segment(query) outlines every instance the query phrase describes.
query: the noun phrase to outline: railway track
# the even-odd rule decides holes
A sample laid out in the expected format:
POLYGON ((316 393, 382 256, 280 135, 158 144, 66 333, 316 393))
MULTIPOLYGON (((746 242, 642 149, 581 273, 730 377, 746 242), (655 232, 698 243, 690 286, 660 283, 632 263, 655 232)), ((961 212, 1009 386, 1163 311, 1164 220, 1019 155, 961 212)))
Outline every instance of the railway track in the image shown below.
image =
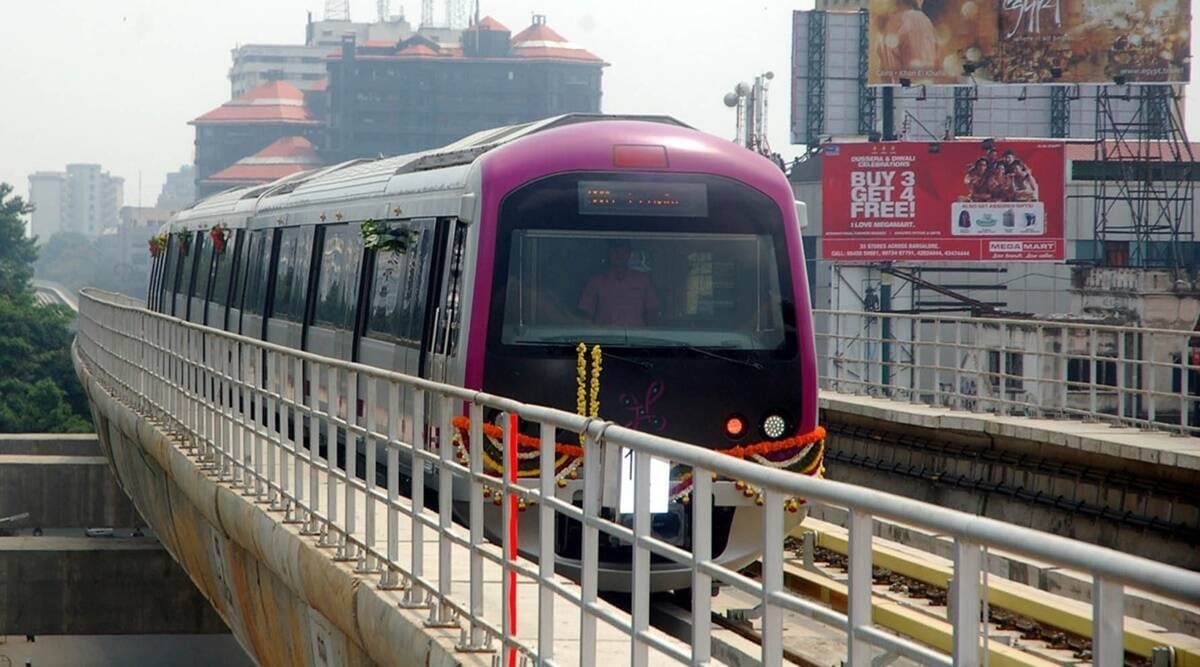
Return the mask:
POLYGON ((1132 554, 1195 569, 1200 568, 1200 497, 1195 479, 1182 470, 1155 472, 1144 467, 1114 468, 1090 464, 1087 460, 1060 460, 1036 451, 1018 452, 951 442, 932 442, 912 434, 893 433, 849 425, 829 425, 830 438, 826 454, 832 478, 959 509, 1109 547, 1132 554))
MULTIPOLYGON (((988 619, 986 649, 990 665, 1078 665, 1091 664, 1091 616, 1090 605, 992 575, 987 578, 988 619)), ((874 625, 948 654, 953 633, 948 620, 947 593, 952 571, 947 560, 877 538, 873 544, 874 582, 872 600, 874 625)), ((804 524, 810 536, 803 540, 790 537, 787 547, 793 556, 785 565, 785 583, 793 594, 846 613, 846 540, 844 530, 825 522, 809 521, 804 524)), ((713 657, 732 664, 754 664, 761 641, 753 614, 744 614, 757 603, 753 597, 724 587, 713 601, 713 657)), ((784 657, 791 664, 825 667, 845 660, 846 631, 789 612, 785 620, 784 657)), ((1174 655, 1177 664, 1200 660, 1200 638, 1166 632, 1161 627, 1132 618, 1126 618, 1126 667, 1150 667, 1156 655, 1174 655)), ((683 640, 690 640, 691 622, 687 604, 672 596, 662 596, 654 602, 656 627, 683 640)), ((891 665, 919 664, 898 658, 891 665)), ((742 573, 756 575, 755 565, 742 573)))

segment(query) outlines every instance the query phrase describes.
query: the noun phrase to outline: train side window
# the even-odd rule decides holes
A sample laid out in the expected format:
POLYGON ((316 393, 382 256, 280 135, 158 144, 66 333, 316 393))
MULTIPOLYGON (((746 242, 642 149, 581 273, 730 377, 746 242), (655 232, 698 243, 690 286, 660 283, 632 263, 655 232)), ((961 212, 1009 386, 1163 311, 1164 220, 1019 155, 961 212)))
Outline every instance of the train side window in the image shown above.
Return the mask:
POLYGON ((197 252, 197 262, 194 279, 191 287, 190 296, 205 300, 211 280, 213 257, 214 251, 211 239, 208 233, 200 233, 198 237, 199 248, 197 252))
POLYGON ((266 291, 269 272, 269 262, 272 231, 268 230, 259 230, 251 233, 251 241, 247 261, 247 269, 245 273, 247 278, 243 309, 247 312, 260 315, 264 312, 266 301, 266 291))
POLYGON ((417 347, 421 345, 424 327, 429 276, 433 250, 435 220, 429 219, 400 223, 417 233, 412 244, 405 252, 377 251, 372 284, 372 291, 367 327, 369 336, 396 340, 417 347))
POLYGON ((320 261, 314 317, 315 324, 342 329, 353 329, 357 306, 361 262, 364 249, 360 231, 357 225, 341 224, 325 228, 320 261))
POLYGON ((237 257, 237 249, 241 236, 241 231, 230 234, 223 252, 216 256, 216 267, 211 300, 218 305, 223 306, 228 305, 229 297, 233 290, 233 270, 237 257))
POLYGON ((157 311, 162 312, 170 312, 168 295, 173 292, 176 279, 177 252, 175 248, 175 236, 171 234, 168 238, 167 246, 162 250, 163 268, 159 283, 159 293, 157 311))
POLYGON ((280 237, 272 316, 300 323, 304 321, 307 293, 308 279, 311 262, 313 239, 315 227, 311 226, 284 228, 280 237))
POLYGON ((182 237, 187 239, 187 247, 181 250, 180 277, 176 286, 176 294, 181 294, 185 295, 190 294, 191 287, 193 280, 197 252, 195 234, 188 232, 182 237))

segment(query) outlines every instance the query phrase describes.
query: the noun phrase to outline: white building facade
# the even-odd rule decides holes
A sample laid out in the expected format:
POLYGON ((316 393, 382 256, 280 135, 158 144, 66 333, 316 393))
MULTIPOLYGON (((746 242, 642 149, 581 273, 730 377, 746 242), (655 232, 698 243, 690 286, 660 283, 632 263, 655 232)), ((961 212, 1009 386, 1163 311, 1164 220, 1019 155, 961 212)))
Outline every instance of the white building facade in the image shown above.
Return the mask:
POLYGON ((119 212, 124 203, 124 179, 105 172, 99 164, 68 164, 64 172, 37 172, 29 176, 30 187, 29 201, 34 207, 30 232, 44 242, 57 232, 77 232, 91 237, 119 224, 119 212))

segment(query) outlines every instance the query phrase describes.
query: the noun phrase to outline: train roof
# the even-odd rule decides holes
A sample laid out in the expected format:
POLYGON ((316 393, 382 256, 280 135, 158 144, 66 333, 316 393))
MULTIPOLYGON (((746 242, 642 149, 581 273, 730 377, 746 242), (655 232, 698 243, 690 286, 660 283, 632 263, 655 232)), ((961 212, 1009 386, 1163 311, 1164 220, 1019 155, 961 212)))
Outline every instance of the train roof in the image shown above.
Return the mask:
POLYGON ((483 154, 503 145, 542 131, 574 124, 606 120, 634 120, 666 124, 693 129, 672 117, 651 115, 568 114, 531 122, 479 131, 444 147, 397 156, 354 160, 289 175, 270 183, 233 189, 210 196, 179 212, 163 227, 162 231, 181 225, 189 229, 204 229, 217 222, 242 221, 266 212, 280 213, 293 208, 385 196, 463 188, 469 167, 483 154))

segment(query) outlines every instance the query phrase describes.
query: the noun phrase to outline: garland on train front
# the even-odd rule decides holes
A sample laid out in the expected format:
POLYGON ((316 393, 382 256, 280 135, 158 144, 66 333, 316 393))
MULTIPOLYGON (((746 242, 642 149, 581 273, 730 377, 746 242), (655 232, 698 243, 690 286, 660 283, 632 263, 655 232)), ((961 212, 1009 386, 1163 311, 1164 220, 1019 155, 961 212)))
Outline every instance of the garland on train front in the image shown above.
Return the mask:
MULTIPOLYGON (((824 476, 825 428, 817 427, 811 431, 784 439, 737 446, 716 451, 736 458, 750 460, 760 464, 808 475, 824 476)), ((599 417, 599 389, 602 366, 602 353, 599 346, 592 346, 590 353, 590 370, 588 348, 581 342, 577 348, 576 407, 579 415, 595 418, 599 417)), ((481 455, 488 474, 497 478, 503 474, 503 428, 486 422, 482 427, 483 439, 481 455)), ((576 479, 583 460, 583 447, 555 441, 555 481, 560 488, 565 487, 568 479, 576 479)), ((518 432, 516 439, 519 478, 535 478, 540 476, 541 440, 518 432)), ((469 464, 471 422, 467 417, 457 416, 451 421, 455 431, 453 438, 458 461, 465 466, 469 464)), ((675 466, 675 481, 670 491, 670 499, 687 504, 691 501, 692 472, 684 466, 675 466)), ((738 479, 734 486, 747 497, 753 497, 759 506, 764 503, 762 491, 738 479)), ((498 505, 503 501, 500 490, 484 486, 483 495, 498 505)), ((785 509, 794 514, 805 501, 795 497, 785 499, 785 509)), ((520 498, 517 509, 524 510, 528 503, 520 498)), ((579 434, 579 443, 583 443, 583 434, 579 434)))

